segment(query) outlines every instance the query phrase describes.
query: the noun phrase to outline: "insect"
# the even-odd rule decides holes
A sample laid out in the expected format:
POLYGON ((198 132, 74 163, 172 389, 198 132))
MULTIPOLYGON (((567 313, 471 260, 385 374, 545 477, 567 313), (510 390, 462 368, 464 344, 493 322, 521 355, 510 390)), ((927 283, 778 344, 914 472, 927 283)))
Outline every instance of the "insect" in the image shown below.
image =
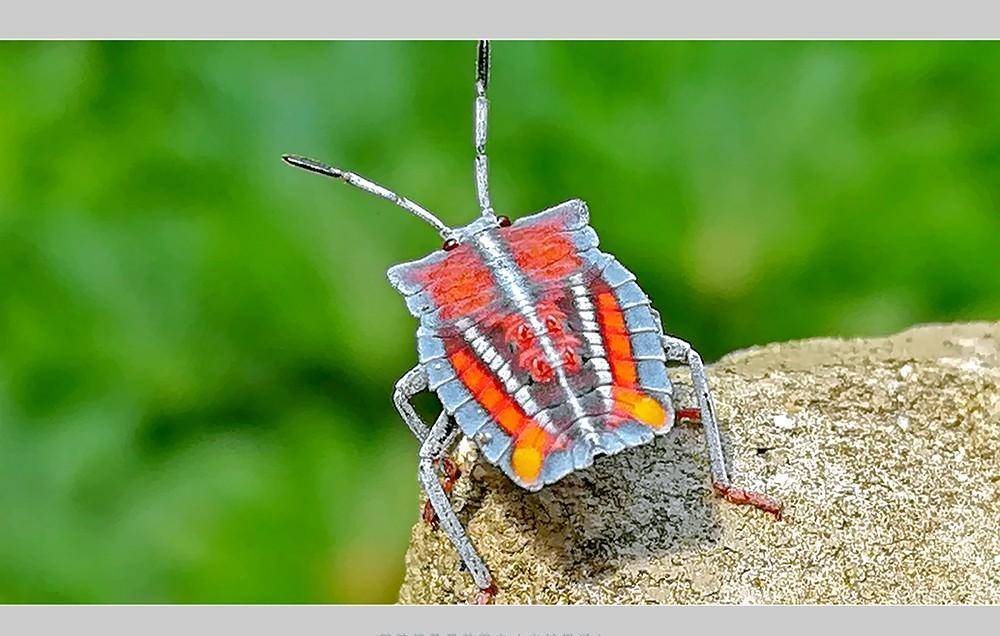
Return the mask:
POLYGON ((714 490, 729 502, 754 506, 781 518, 781 505, 769 497, 733 486, 726 469, 717 421, 701 357, 686 341, 664 334, 659 315, 632 275, 612 256, 600 251, 585 202, 575 199, 515 221, 496 213, 490 197, 486 148, 491 45, 483 40, 477 46, 474 107, 475 179, 480 214, 465 227, 451 228, 421 206, 357 174, 299 156, 283 155, 287 164, 339 180, 390 201, 433 226, 444 240, 442 248, 418 260, 397 265, 387 270, 389 281, 403 296, 410 313, 419 320, 417 343, 419 362, 397 382, 392 401, 420 444, 418 477, 427 497, 423 518, 447 533, 480 591, 477 602, 489 602, 496 590, 490 573, 455 514, 448 497, 459 471, 447 457, 459 434, 473 439, 485 458, 527 491, 536 491, 590 465, 595 458, 647 443, 670 430, 677 419, 700 420, 705 434, 714 490), (667 363, 689 366, 698 408, 675 408, 667 363), (444 409, 429 428, 410 402, 421 391, 434 391, 444 409))

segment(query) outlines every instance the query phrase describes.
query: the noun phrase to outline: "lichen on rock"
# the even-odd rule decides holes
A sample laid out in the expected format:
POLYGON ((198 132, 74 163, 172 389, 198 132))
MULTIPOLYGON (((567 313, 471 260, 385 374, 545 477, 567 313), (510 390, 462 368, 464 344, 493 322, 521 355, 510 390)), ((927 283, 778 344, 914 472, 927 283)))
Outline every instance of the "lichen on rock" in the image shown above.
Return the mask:
MULTIPOLYGON (((498 603, 999 603, 1000 588, 1000 322, 921 326, 886 339, 816 339, 757 347, 724 356, 709 372, 734 483, 773 495, 785 504, 785 520, 778 522, 762 512, 721 502, 711 491, 703 439, 697 426, 683 425, 651 444, 604 458, 537 493, 527 493, 478 458, 473 446, 461 443, 454 456, 464 473, 452 497, 472 539, 495 576, 498 603)), ((419 521, 413 528, 401 603, 467 603, 476 591, 447 537, 419 521)), ((685 402, 684 370, 678 370, 680 401, 685 402)))

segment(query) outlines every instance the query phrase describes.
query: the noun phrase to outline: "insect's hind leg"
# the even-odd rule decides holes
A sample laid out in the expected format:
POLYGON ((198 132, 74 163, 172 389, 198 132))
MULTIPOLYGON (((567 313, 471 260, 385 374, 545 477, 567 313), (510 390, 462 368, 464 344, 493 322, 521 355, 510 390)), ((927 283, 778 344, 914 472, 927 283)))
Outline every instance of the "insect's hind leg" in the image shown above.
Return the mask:
POLYGON ((454 544, 463 562, 481 591, 477 599, 478 602, 488 602, 496 591, 490 574, 485 564, 472 544, 452 507, 445 489, 439 480, 434 464, 445 457, 459 430, 447 414, 442 413, 427 435, 421 447, 418 472, 420 482, 436 515, 441 528, 454 544))
MULTIPOLYGON (((699 407, 699 418, 703 428, 707 444, 714 490, 727 501, 736 504, 753 506, 771 514, 780 520, 782 516, 782 507, 780 503, 765 495, 733 486, 727 473, 721 439, 713 401, 708 385, 707 378, 701 356, 686 341, 670 336, 664 336, 662 342, 668 360, 685 364, 689 367, 699 407)), ((678 410, 681 417, 695 419, 689 409, 678 410)))

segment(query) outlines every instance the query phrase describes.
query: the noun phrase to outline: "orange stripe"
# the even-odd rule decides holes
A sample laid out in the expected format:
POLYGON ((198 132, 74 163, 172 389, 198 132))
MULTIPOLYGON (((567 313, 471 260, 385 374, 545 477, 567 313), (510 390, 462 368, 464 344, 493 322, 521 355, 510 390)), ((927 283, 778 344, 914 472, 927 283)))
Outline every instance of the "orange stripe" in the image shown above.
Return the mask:
POLYGON ((613 398, 615 405, 615 412, 619 417, 636 420, 654 428, 658 428, 666 424, 666 413, 661 404, 653 398, 638 390, 637 366, 634 360, 630 339, 626 326, 623 313, 614 295, 610 290, 604 289, 596 294, 597 315, 614 381, 613 398))
POLYGON ((630 340, 627 332, 623 313, 617 300, 611 290, 599 291, 595 296, 597 308, 597 317, 605 347, 614 382, 616 386, 632 387, 636 386, 638 381, 637 370, 632 351, 630 340))
POLYGON ((505 396, 501 389, 493 382, 489 382, 481 392, 475 396, 478 402, 495 417, 505 405, 505 396))
POLYGON ((505 433, 514 438, 514 448, 510 459, 512 468, 524 483, 533 483, 538 479, 546 456, 553 442, 552 436, 538 425, 532 418, 528 417, 516 402, 506 392, 505 388, 484 363, 467 349, 459 347, 449 353, 449 359, 456 370, 460 380, 472 394, 477 403, 484 408, 505 433))
POLYGON ((450 353, 449 358, 453 366, 458 372, 458 377, 470 392, 478 404, 483 407, 505 432, 514 437, 531 421, 510 397, 502 384, 480 360, 465 349, 460 348, 450 353))
POLYGON ((506 431, 518 430, 524 428, 524 417, 519 408, 514 404, 508 401, 502 409, 496 414, 496 419, 500 426, 506 431))

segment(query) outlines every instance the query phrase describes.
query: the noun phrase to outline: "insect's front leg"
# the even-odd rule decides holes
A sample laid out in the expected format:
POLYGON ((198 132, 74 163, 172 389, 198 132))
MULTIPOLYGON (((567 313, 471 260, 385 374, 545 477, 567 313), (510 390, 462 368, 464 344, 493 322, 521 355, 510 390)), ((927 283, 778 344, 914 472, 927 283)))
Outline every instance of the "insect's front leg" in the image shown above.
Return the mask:
POLYGON ((426 371, 421 365, 417 365, 404 374, 396 383, 393 395, 393 402, 402 419, 421 443, 426 439, 428 432, 428 427, 423 420, 415 410, 411 402, 412 397, 428 388, 428 380, 426 371))
POLYGON ((443 412, 430 430, 420 449, 419 480, 437 517, 440 527, 454 544, 463 562, 481 591, 476 602, 489 602, 496 590, 488 569, 469 539, 448 498, 448 494, 438 478, 435 463, 444 458, 454 440, 457 433, 457 427, 447 414, 443 412))
MULTIPOLYGON (((405 374, 397 381, 393 395, 393 401, 401 417, 420 442, 423 443, 427 437, 429 429, 414 407, 411 401, 414 395, 428 389, 428 379, 426 371, 421 365, 417 365, 405 374)), ((458 468, 448 457, 442 457, 439 463, 445 475, 444 490, 450 492, 461 473, 458 468)), ((437 527, 438 522, 429 501, 424 505, 423 520, 433 527, 437 527)))
MULTIPOLYGON (((708 449, 712 477, 713 487, 718 494, 731 503, 743 505, 751 505, 773 515, 780 520, 782 516, 782 507, 780 503, 765 495, 733 486, 727 473, 720 434, 714 406, 701 356, 686 341, 670 336, 663 336, 662 342, 668 360, 685 364, 690 368, 693 386, 699 405, 699 416, 704 432, 708 449)), ((684 413, 691 419, 690 414, 684 413)), ((682 413, 686 409, 677 411, 682 413)))

